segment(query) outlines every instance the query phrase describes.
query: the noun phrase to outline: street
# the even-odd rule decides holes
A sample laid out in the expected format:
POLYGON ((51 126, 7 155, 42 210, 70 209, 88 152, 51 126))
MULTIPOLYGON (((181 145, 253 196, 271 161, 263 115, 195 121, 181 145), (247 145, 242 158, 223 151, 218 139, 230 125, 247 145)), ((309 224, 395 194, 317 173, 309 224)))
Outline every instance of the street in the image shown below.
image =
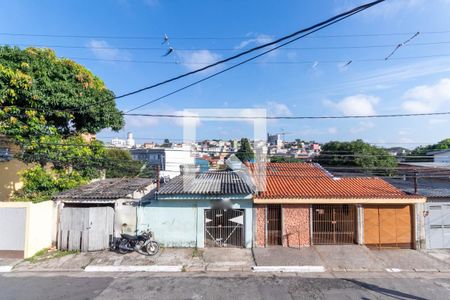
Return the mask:
POLYGON ((12 274, 0 276, 0 299, 63 299, 67 300, 78 299, 448 299, 450 294, 450 278, 444 274, 431 274, 420 278, 414 277, 397 277, 384 275, 376 276, 354 276, 359 279, 348 278, 322 277, 300 277, 293 275, 272 275, 258 276, 253 274, 213 276, 186 274, 171 276, 155 276, 139 273, 112 275, 96 275, 79 277, 75 274, 67 273, 60 275, 54 273, 48 274, 12 274))

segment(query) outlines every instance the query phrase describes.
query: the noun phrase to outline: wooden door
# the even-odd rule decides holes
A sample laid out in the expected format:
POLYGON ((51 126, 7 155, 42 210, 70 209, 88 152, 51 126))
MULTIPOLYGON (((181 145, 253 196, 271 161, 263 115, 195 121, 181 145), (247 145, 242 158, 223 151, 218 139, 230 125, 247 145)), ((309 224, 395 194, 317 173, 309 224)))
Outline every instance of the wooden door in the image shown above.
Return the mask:
POLYGON ((267 208, 267 244, 270 245, 282 245, 282 237, 281 214, 281 205, 268 205, 267 208))

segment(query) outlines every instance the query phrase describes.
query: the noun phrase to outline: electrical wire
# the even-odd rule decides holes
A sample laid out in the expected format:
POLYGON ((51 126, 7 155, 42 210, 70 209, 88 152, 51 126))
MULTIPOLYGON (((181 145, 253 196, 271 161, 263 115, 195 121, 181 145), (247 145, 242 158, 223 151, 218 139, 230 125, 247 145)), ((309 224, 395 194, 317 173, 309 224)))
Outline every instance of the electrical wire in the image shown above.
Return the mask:
MULTIPOLYGON (((93 47, 89 46, 67 45, 29 44, 22 44, 1 44, 2 46, 17 47, 37 47, 50 48, 73 49, 107 50, 117 50, 140 51, 166 51, 166 48, 158 47, 123 47, 101 46, 97 46, 93 47)), ((327 46, 305 47, 288 47, 280 49, 288 51, 297 50, 326 50, 349 49, 360 49, 385 48, 398 47, 403 44, 396 45, 388 44, 381 44, 379 45, 360 45, 338 46, 327 46)), ((240 49, 232 48, 176 48, 177 51, 189 52, 192 51, 237 51, 240 49)), ((450 41, 440 41, 438 42, 425 42, 408 44, 409 47, 414 46, 421 46, 444 45, 450 44, 450 41)), ((388 58, 396 51, 395 50, 388 58)))
MULTIPOLYGON (((232 69, 256 58, 276 50, 289 44, 297 40, 343 20, 351 16, 367 9, 385 1, 386 0, 377 0, 366 4, 362 5, 341 14, 335 16, 309 27, 295 32, 277 39, 271 42, 260 45, 244 51, 230 57, 221 60, 200 68, 177 76, 146 87, 142 88, 117 96, 116 99, 118 99, 139 93, 180 79, 206 70, 236 59, 251 53, 280 43, 293 38, 293 39, 258 55, 250 59, 235 65, 230 68, 225 69, 228 70, 232 69)), ((226 71, 224 70, 215 74, 218 75, 226 71)))

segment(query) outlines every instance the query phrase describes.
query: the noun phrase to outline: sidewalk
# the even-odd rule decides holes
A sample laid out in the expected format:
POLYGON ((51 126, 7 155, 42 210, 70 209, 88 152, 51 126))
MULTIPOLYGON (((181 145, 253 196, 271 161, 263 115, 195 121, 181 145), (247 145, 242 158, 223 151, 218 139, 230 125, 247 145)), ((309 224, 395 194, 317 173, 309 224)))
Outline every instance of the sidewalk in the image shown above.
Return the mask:
POLYGON ((250 271, 253 264, 252 254, 250 249, 231 248, 208 248, 204 249, 184 248, 161 248, 160 252, 154 256, 146 256, 133 252, 124 255, 109 251, 87 252, 81 253, 69 254, 47 259, 44 257, 33 260, 24 260, 19 262, 13 269, 13 271, 25 272, 40 271, 56 271, 71 272, 75 271, 108 272, 115 271, 126 272, 135 271, 158 272, 172 272, 176 271, 199 272, 211 271, 215 272, 238 271, 250 271))
POLYGON ((32 272, 36 271, 47 272, 188 272, 275 272, 301 273, 370 272, 397 273, 402 272, 445 272, 450 274, 450 263, 431 256, 427 253, 408 249, 388 250, 371 250, 364 246, 352 245, 340 245, 338 246, 314 246, 297 249, 293 248, 275 247, 247 249, 235 248, 207 248, 203 249, 185 248, 163 248, 156 256, 152 257, 141 255, 135 252, 123 255, 109 251, 105 251, 70 254, 71 253, 52 252, 56 255, 43 256, 24 261, 10 260, 0 260, 0 272, 32 272))
POLYGON ((265 266, 309 266, 322 267, 329 272, 450 272, 450 264, 444 261, 431 257, 427 254, 419 251, 407 249, 383 250, 371 250, 364 246, 354 245, 334 245, 332 246, 314 246, 297 249, 280 247, 258 248, 253 249, 256 266, 260 267, 265 266))

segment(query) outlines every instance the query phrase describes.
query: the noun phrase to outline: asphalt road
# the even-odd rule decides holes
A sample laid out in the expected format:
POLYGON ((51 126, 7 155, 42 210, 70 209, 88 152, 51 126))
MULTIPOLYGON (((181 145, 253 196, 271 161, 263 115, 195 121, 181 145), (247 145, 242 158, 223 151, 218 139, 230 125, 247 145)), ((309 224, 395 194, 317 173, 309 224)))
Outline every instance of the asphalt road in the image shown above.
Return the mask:
POLYGON ((346 279, 332 278, 316 278, 253 276, 245 277, 175 277, 128 276, 110 277, 76 277, 52 275, 43 277, 34 275, 29 277, 19 276, 0 276, 0 299, 61 299, 65 300, 80 299, 223 299, 344 299, 450 299, 450 278, 419 279, 415 278, 346 279))

